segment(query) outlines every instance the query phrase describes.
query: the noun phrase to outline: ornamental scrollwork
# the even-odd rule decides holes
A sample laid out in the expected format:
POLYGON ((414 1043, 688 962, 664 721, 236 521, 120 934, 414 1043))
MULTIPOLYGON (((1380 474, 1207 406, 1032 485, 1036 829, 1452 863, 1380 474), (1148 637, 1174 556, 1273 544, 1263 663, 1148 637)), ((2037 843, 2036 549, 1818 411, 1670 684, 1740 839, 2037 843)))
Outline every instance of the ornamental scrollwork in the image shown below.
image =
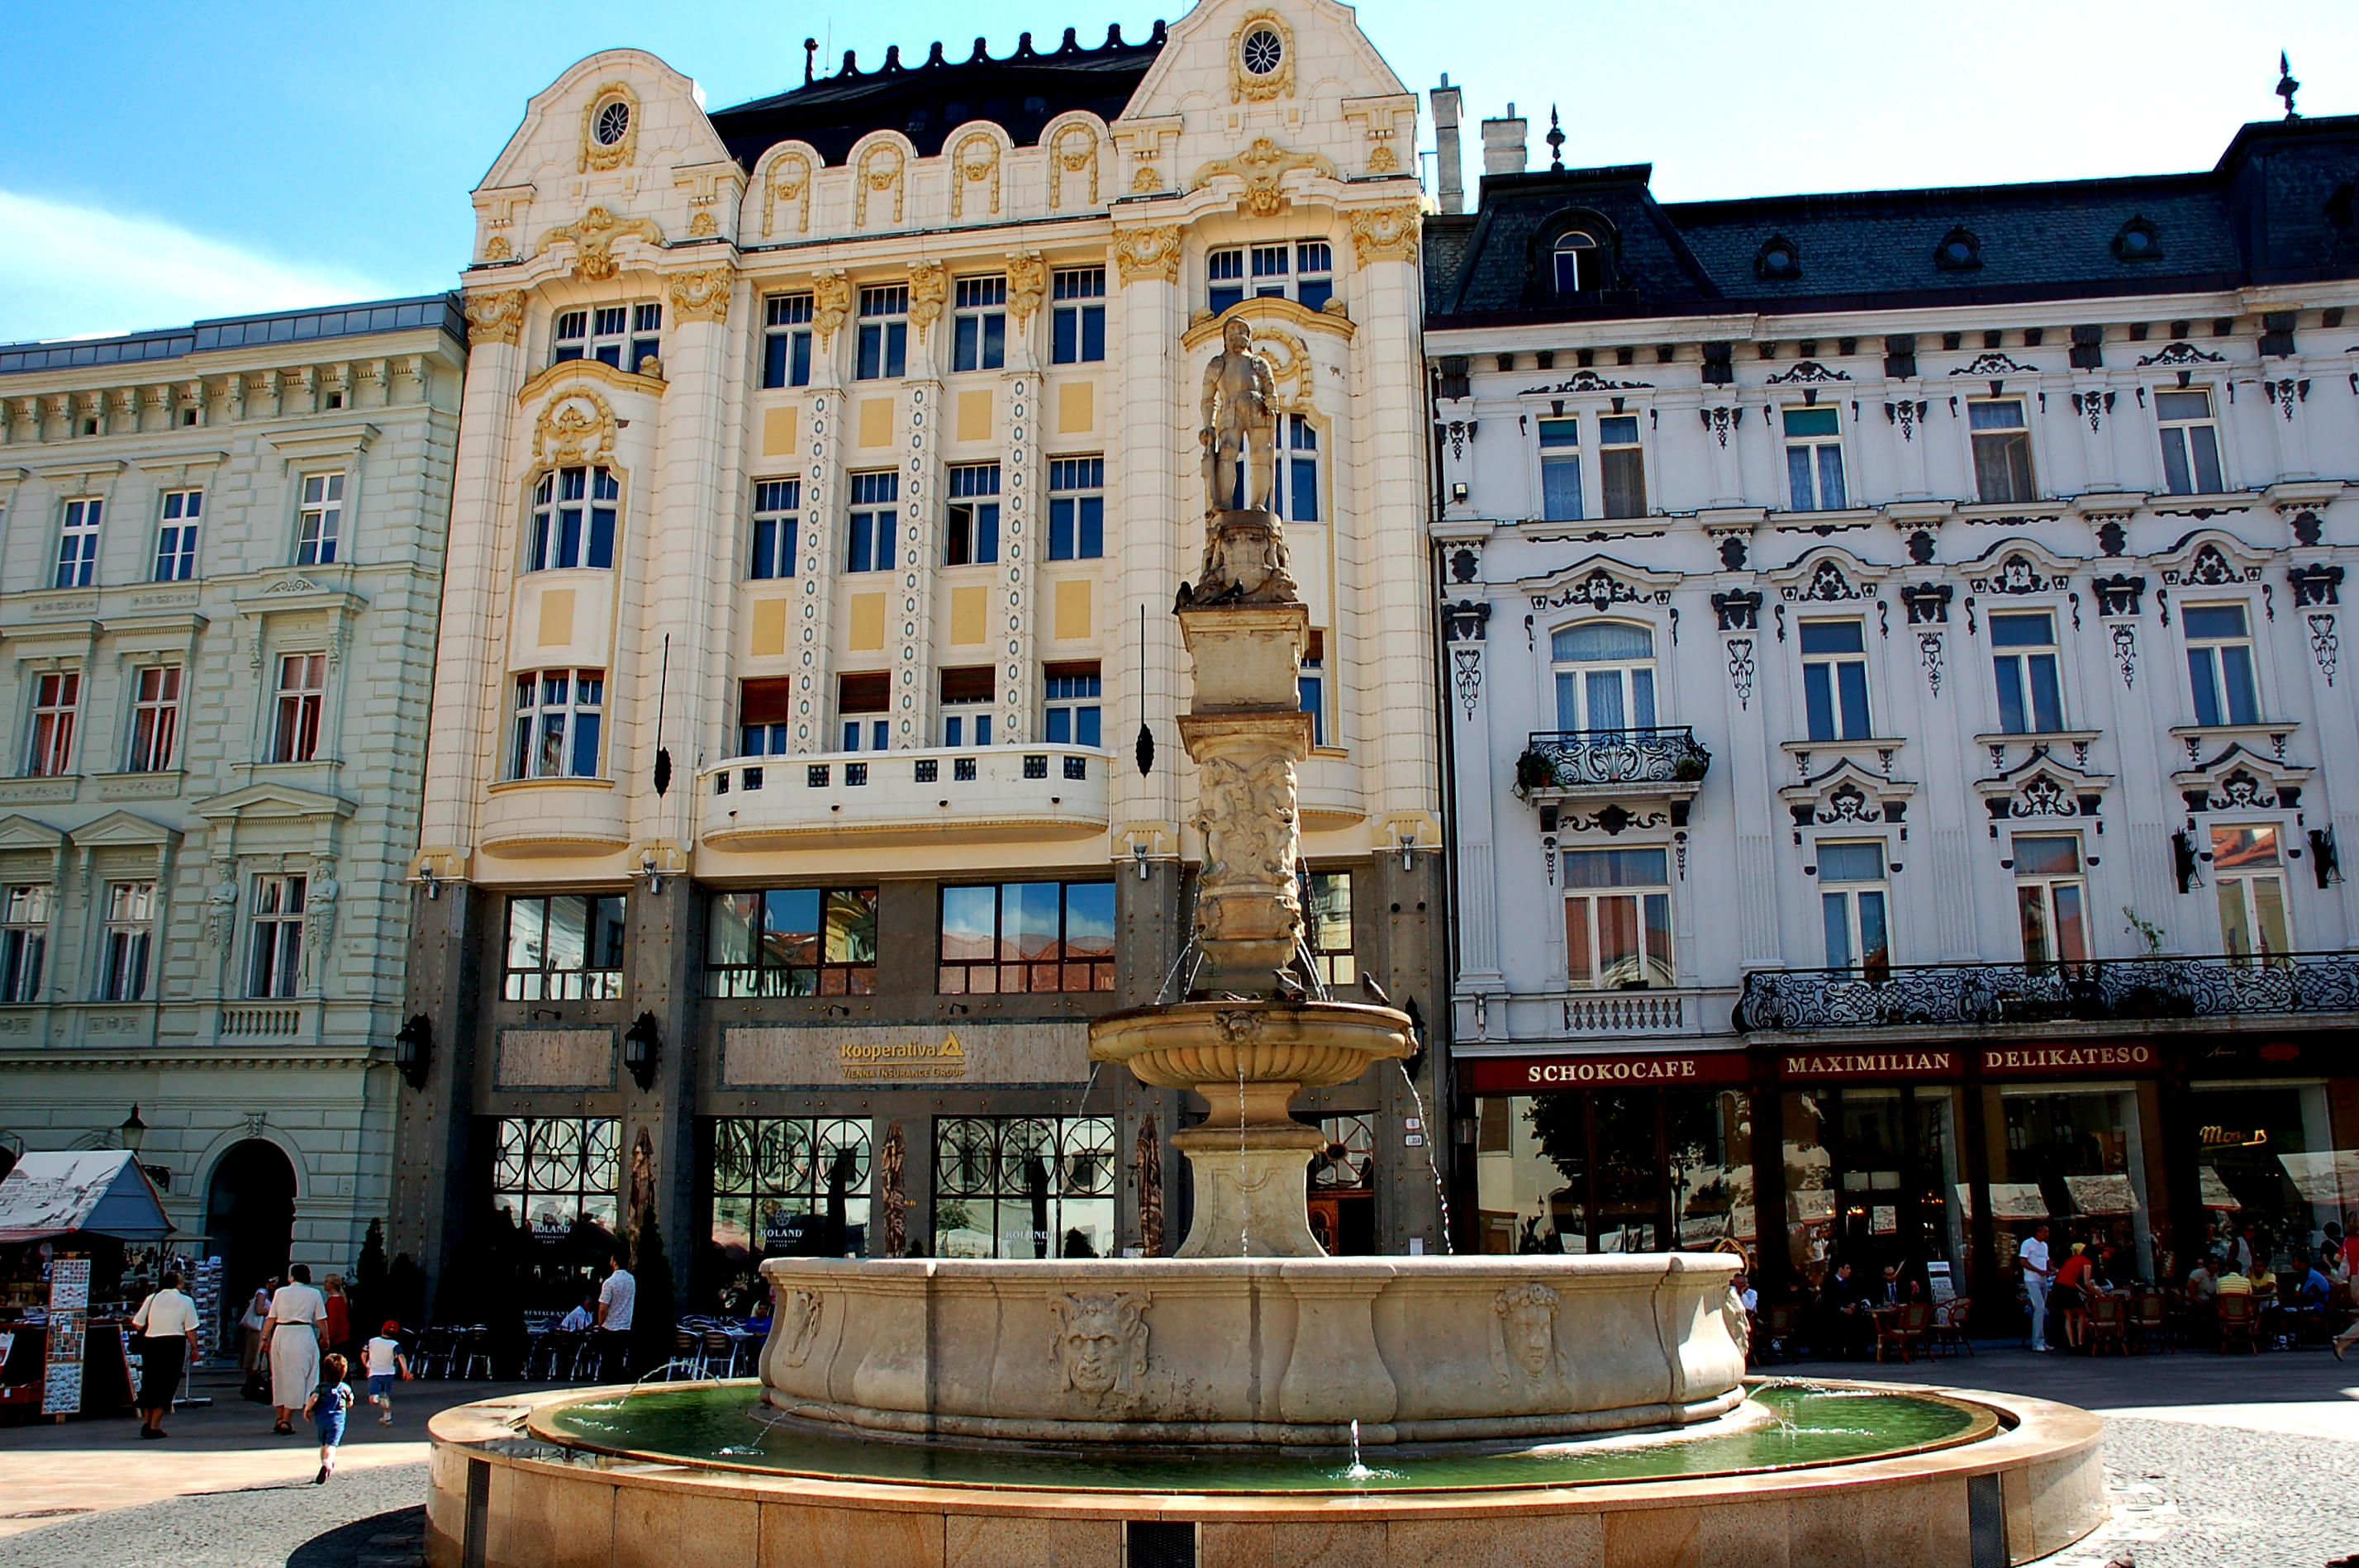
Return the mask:
POLYGON ((672 275, 668 281, 674 322, 704 321, 725 322, 730 310, 734 280, 734 269, 724 266, 672 275))
POLYGON ((1923 421, 1930 408, 1930 401, 1921 399, 1912 401, 1904 399, 1897 402, 1886 403, 1884 406, 1888 424, 1897 425, 1905 441, 1912 441, 1915 431, 1923 421))
POLYGON ((1825 796, 1825 804, 1814 812, 1813 820, 1821 827, 1841 824, 1871 824, 1884 820, 1884 812, 1854 783, 1845 780, 1825 796))
POLYGON ((1869 589, 1853 583, 1834 560, 1822 560, 1816 568, 1809 583, 1799 589, 1789 587, 1784 589, 1782 597, 1788 600, 1810 602, 1832 602, 1864 600, 1869 596, 1869 589))
POLYGON ((1297 152, 1280 147, 1266 136, 1258 137, 1243 151, 1229 158, 1211 161, 1198 168, 1189 189, 1201 190, 1221 177, 1236 177, 1245 183, 1244 206, 1253 216, 1274 216, 1288 200, 1279 182, 1287 173, 1305 168, 1331 178, 1339 178, 1335 164, 1323 155, 1313 152, 1297 152))
POLYGON ((890 141, 878 141, 869 146, 861 155, 855 169, 853 227, 867 227, 869 200, 872 192, 879 196, 889 190, 892 195, 892 224, 898 225, 904 221, 906 158, 900 148, 890 141))
POLYGON ((1766 384, 1810 384, 1849 381, 1853 379, 1847 372, 1827 366, 1815 360, 1803 360, 1786 372, 1766 377, 1766 384))
POLYGON ((2339 604, 2339 588, 2345 576, 2345 568, 2340 566, 2321 565, 2294 567, 2288 573, 2288 581, 2294 591, 2296 608, 2339 604))
POLYGON ((762 231, 766 238, 773 232, 777 201, 783 200, 798 203, 797 234, 807 234, 810 229, 812 191, 812 166, 810 159, 798 151, 782 153, 773 164, 765 186, 762 231))
POLYGON ((1625 785, 1698 783, 1708 773, 1711 752, 1695 740, 1690 726, 1586 731, 1535 732, 1516 765, 1518 792, 1625 785))
POLYGON ((2265 379, 2261 384, 2267 399, 2276 406, 2285 420, 2290 423, 2294 414, 2294 405, 2297 400, 2306 402, 2312 384, 2309 378, 2281 378, 2273 381, 2265 379))
POLYGON ((571 243, 576 251, 576 269, 582 280, 594 282, 611 279, 621 269, 613 254, 613 245, 623 237, 636 236, 651 246, 659 247, 664 243, 662 233, 655 223, 644 218, 619 219, 603 206, 592 206, 574 223, 553 228, 543 234, 536 248, 536 254, 544 254, 559 243, 571 243))
POLYGON ((1893 966, 1864 979, 1857 968, 1748 972, 1733 1022, 1739 1031, 1868 1028, 2230 1016, 2245 1014, 2332 1013, 2359 1008, 2359 954, 2289 955, 2284 962, 2256 963, 2239 957, 2097 959, 2070 962, 1893 966))
POLYGON ((1952 376, 1969 376, 1987 378, 2019 373, 2037 373, 2037 367, 2017 362, 2003 351, 1992 351, 1980 354, 1967 365, 1954 369, 1949 373, 1952 376))
POLYGON ((2307 617, 2312 653, 2321 674, 2330 688, 2333 687, 2339 661, 2339 643, 2335 615, 2320 613, 2307 617))
POLYGON ((2009 555, 2002 560, 1997 572, 1989 577, 1972 579, 1970 585, 1973 592, 2018 595, 2062 589, 2066 585, 2067 579, 2042 577, 2027 556, 2018 553, 2009 555))
POLYGON ((479 346, 490 343, 516 343, 525 314, 525 294, 520 290, 468 295, 463 308, 469 326, 469 345, 479 346))
POLYGON ((1918 633, 1920 664, 1925 672, 1931 695, 1938 698, 1943 676, 1944 643, 1940 633, 1923 630, 1918 633))
POLYGON ((1147 281, 1176 282, 1181 250, 1180 230, 1177 224, 1115 231, 1112 250, 1122 283, 1147 281))
POLYGON ((2075 413, 2086 417, 2092 433, 2101 431, 2103 416, 2112 411, 2117 395, 2114 391, 2075 392, 2071 395, 2075 413))
POLYGON ((2254 773, 2239 767, 2221 779, 2209 797, 2209 809, 2215 811, 2257 809, 2275 809, 2280 803, 2278 793, 2271 792, 2254 773))
POLYGON ((2224 362, 2222 355, 2203 351, 2190 342, 2181 341, 2169 343, 2155 352, 2139 358, 2136 362, 2139 367, 2158 366, 2186 366, 2224 362))
POLYGON ((1569 608, 1584 604, 1593 611, 1602 611, 1624 603, 1669 602, 1668 591, 1651 595, 1619 579, 1603 568, 1598 568, 1578 583, 1553 595, 1538 594, 1531 596, 1531 606, 1537 611, 1569 608))
POLYGON ((1710 600, 1717 620, 1717 631, 1756 631, 1758 613, 1763 602, 1763 595, 1754 591, 1734 591, 1713 594, 1710 600))
POLYGON ((2125 621, 2114 622, 2110 635, 2115 659, 2126 689, 2134 688, 2137 654, 2135 625, 2125 621))
POLYGON ((533 448, 535 468, 609 462, 613 458, 618 428, 611 407, 596 391, 579 385, 569 388, 548 403, 536 421, 533 448))
POLYGON ((1478 711, 1482 681, 1481 649, 1476 646, 1464 646, 1452 649, 1456 692, 1467 718, 1470 721, 1478 711))
POLYGON ((1420 221, 1419 208, 1413 202, 1388 207, 1355 210, 1346 214, 1357 264, 1362 266, 1383 261, 1412 262, 1416 259, 1420 221))
MULTIPOLYGON (((955 220, 962 217, 966 186, 971 183, 986 185, 988 215, 998 216, 1001 203, 1002 149, 996 137, 978 129, 962 137, 952 151, 950 162, 951 215, 955 220)), ((1052 168, 1052 193, 1055 178, 1052 168)))
POLYGON ((1698 409, 1704 430, 1714 437, 1717 446, 1726 449, 1731 434, 1742 421, 1742 406, 1714 406, 1698 409))
POLYGON ((1756 672, 1755 642, 1753 638, 1734 638, 1729 641, 1727 654, 1732 690, 1739 698, 1741 710, 1749 710, 1749 699, 1754 685, 1756 672))
POLYGON ((2256 568, 2240 575, 2216 545, 2206 544, 2199 548, 2184 574, 2168 569, 2164 572, 2165 582, 2199 586, 2224 586, 2246 579, 2257 579, 2260 570, 2256 568))
POLYGON ((1654 384, 1621 380, 1602 376, 1593 369, 1582 368, 1571 377, 1552 386, 1536 386, 1524 389, 1520 395, 1554 395, 1633 390, 1651 390, 1654 384))
POLYGON ((2100 616, 2107 618, 2134 617, 2139 613, 2139 602, 2147 585, 2145 577, 2117 574, 2112 577, 2093 579, 2091 586, 2097 598, 2100 616))
POLYGON ((1907 613, 1908 623, 1911 625, 1946 624, 1954 590, 1952 585, 1926 583, 1914 586, 1905 586, 1898 590, 1907 613))

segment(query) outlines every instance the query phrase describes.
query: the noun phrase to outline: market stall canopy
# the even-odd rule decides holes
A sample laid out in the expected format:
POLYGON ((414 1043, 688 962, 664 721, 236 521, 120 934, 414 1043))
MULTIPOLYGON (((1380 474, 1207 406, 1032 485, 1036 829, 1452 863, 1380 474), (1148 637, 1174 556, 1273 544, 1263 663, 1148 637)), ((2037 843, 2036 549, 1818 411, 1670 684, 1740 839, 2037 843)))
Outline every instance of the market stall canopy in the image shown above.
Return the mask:
POLYGON ((0 1185, 0 1243, 24 1243, 81 1231, 132 1241, 160 1241, 173 1230, 155 1190, 130 1151, 27 1152, 0 1185))

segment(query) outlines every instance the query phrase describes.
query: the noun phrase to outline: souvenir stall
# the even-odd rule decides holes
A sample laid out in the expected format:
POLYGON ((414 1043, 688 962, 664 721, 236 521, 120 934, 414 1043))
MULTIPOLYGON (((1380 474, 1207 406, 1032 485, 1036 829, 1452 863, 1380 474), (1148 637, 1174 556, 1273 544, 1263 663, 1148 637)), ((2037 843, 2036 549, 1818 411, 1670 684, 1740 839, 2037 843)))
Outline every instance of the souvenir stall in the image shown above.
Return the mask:
POLYGON ((0 1413, 60 1419, 76 1412, 118 1410, 131 1405, 135 1382, 126 1339, 136 1301, 125 1299, 125 1244, 155 1245, 172 1231, 155 1189, 131 1151, 27 1152, 0 1184, 0 1413))

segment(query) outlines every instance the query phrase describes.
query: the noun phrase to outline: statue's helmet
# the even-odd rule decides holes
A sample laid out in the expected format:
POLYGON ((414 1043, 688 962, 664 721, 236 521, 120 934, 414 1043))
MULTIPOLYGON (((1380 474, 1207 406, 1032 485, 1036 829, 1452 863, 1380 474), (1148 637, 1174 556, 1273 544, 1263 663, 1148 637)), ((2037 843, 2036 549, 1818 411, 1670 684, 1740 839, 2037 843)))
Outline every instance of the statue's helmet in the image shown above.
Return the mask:
POLYGON ((1225 322, 1223 332, 1223 346, 1231 352, 1243 353, 1250 348, 1252 338, 1252 325, 1240 316, 1233 315, 1225 322))

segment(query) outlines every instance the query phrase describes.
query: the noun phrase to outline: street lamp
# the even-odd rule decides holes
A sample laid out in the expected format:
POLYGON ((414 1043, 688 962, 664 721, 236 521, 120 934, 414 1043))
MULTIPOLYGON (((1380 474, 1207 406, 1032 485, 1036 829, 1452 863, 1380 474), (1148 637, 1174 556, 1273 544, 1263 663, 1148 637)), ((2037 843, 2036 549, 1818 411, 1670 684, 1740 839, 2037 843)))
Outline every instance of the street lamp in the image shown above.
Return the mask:
POLYGON ((121 1144, 124 1149, 136 1154, 139 1151, 148 1126, 140 1116, 138 1106, 135 1103, 127 1118, 117 1129, 121 1144))

